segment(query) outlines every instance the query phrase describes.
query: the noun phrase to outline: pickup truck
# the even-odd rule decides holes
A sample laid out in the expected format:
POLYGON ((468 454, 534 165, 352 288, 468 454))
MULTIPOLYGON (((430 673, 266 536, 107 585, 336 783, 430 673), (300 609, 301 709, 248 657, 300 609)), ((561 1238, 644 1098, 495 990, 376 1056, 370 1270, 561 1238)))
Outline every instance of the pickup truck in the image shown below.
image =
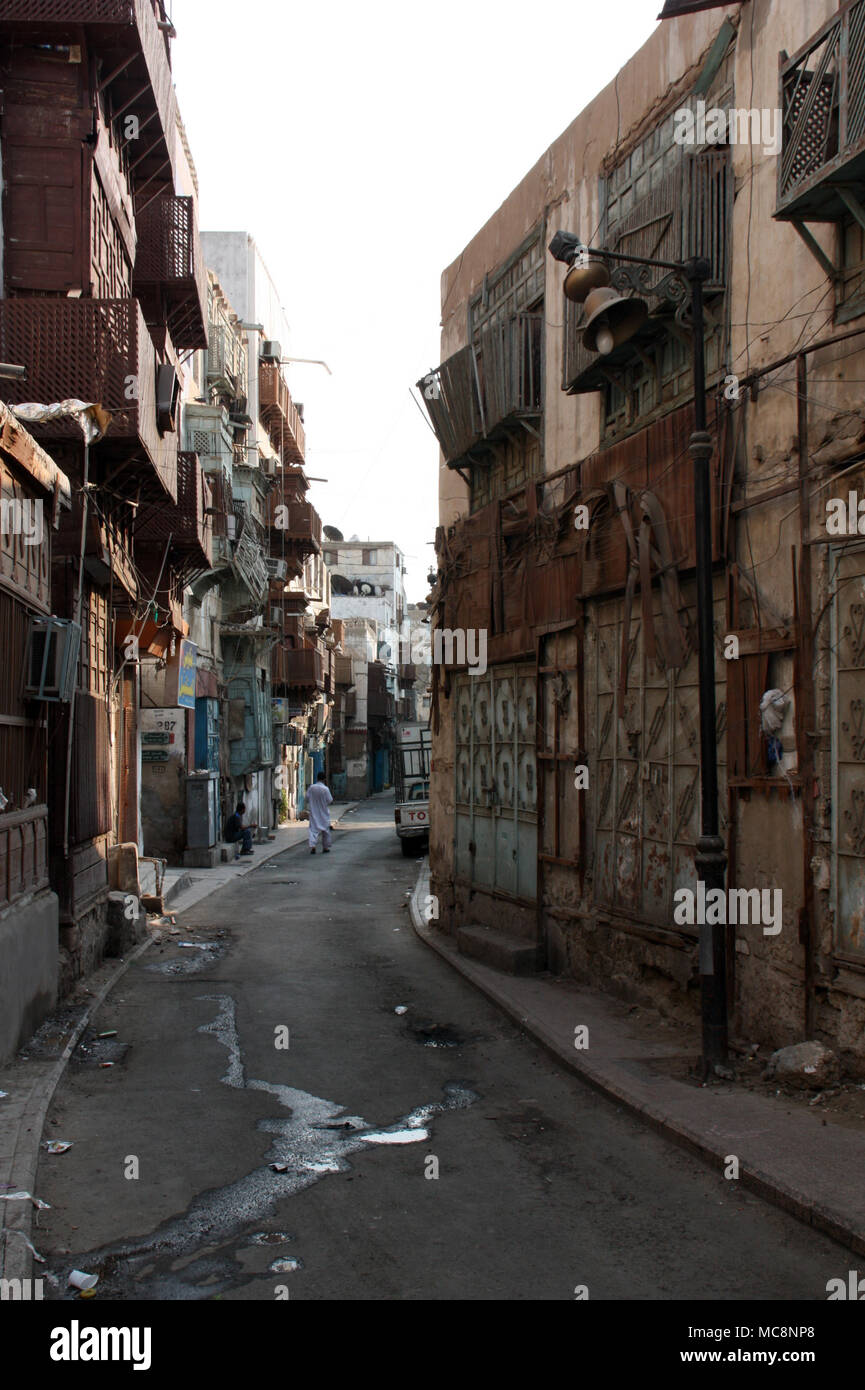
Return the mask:
POLYGON ((398 724, 396 734, 393 774, 396 801, 394 815, 396 832, 401 842, 404 857, 415 856, 429 845, 429 793, 431 734, 428 727, 417 724, 398 724))

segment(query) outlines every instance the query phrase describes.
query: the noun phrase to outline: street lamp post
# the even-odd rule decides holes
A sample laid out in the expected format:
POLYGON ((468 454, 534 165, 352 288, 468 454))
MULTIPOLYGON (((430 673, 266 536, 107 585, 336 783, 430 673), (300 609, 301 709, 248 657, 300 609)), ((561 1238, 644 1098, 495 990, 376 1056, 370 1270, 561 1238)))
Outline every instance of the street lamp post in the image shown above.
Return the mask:
MULTIPOLYGON (((585 304, 589 318, 584 333, 584 345, 605 355, 632 337, 648 314, 643 300, 622 296, 607 286, 617 281, 617 289, 632 288, 657 295, 668 293, 691 307, 694 396, 694 428, 689 444, 694 473, 695 533, 700 727, 701 829, 695 860, 698 878, 705 883, 707 901, 712 890, 724 890, 727 859, 719 824, 713 601, 711 487, 710 463, 713 447, 707 426, 704 341, 703 287, 711 272, 709 261, 697 256, 679 264, 586 247, 574 235, 557 231, 549 247, 552 255, 570 266, 563 289, 568 298, 585 304), (668 271, 658 285, 650 286, 650 270, 668 271), (607 262, 622 263, 621 270, 608 271, 607 262), (625 269, 626 264, 644 268, 638 275, 625 269)), ((715 914, 725 920, 699 925, 699 965, 701 984, 704 1077, 727 1062, 726 914, 715 914)))

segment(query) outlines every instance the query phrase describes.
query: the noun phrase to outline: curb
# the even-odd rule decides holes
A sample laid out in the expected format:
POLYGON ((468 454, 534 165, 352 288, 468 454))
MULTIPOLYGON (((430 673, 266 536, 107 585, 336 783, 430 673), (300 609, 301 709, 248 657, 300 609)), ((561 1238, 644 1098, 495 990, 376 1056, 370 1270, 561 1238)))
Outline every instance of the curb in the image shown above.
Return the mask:
POLYGON ((171 902, 192 886, 193 880, 193 875, 189 873, 184 873, 170 885, 168 890, 164 895, 163 900, 166 909, 171 902))
MULTIPOLYGON (((110 991, 127 970, 153 943, 155 938, 148 935, 119 965, 88 1005, 72 1032, 60 1057, 49 1072, 34 1082, 19 1124, 11 1174, 14 1188, 33 1193, 46 1114, 69 1059, 93 1016, 101 1006, 110 991), (28 1120, 32 1123, 28 1132, 25 1125, 28 1120)), ((32 1223, 33 1205, 29 1201, 20 1203, 20 1208, 7 1212, 0 1255, 0 1277, 27 1279, 32 1278, 32 1223), (16 1234, 21 1238, 10 1244, 9 1234, 16 1234)))
MULTIPOLYGON (((410 899, 410 915, 417 936, 469 982, 483 993, 515 1023, 542 1045, 553 1059, 563 1064, 582 1081, 667 1138, 716 1169, 725 1167, 724 1143, 714 1147, 701 1131, 673 1119, 661 1108, 636 1100, 623 1088, 575 1053, 567 1051, 545 1027, 541 1018, 524 1015, 508 995, 478 973, 470 959, 459 956, 455 948, 436 939, 437 933, 424 921, 419 905, 422 889, 425 895, 429 884, 429 861, 425 859, 419 871, 417 883, 410 899)), ((740 1158, 739 1181, 756 1194, 859 1255, 865 1255, 865 1234, 845 1222, 842 1216, 815 1204, 805 1195, 754 1164, 740 1158)))

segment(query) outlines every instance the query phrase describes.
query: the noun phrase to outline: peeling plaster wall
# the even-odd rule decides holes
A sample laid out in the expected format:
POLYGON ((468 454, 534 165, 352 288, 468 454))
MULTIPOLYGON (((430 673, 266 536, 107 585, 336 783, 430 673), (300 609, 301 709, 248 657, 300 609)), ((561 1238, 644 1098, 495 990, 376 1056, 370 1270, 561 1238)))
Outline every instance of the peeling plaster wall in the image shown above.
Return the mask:
MULTIPOLYGON (((847 1068, 865 1074, 865 966, 837 959, 830 878, 832 822, 844 809, 832 806, 831 659, 829 605, 833 584, 828 546, 811 545, 814 668, 801 674, 814 688, 815 833, 813 865, 804 865, 802 801, 787 796, 783 776, 773 776, 783 791, 753 788, 733 793, 728 836, 732 887, 781 889, 784 921, 778 936, 765 935, 761 923, 729 929, 733 954, 732 1035, 777 1046, 805 1037, 805 951, 798 928, 808 874, 813 874, 816 948, 814 1033, 841 1053, 847 1068)), ((715 10, 664 23, 619 74, 617 85, 606 88, 544 154, 442 277, 442 361, 466 344, 467 300, 542 218, 545 243, 558 228, 590 238, 599 224, 598 173, 615 148, 621 157, 693 83, 725 16, 738 26, 734 64, 735 106, 775 109, 778 105, 778 54, 795 52, 838 10, 834 0, 792 6, 781 0, 754 0, 747 6, 715 10)), ((729 371, 743 377, 815 340, 857 327, 862 319, 836 324, 833 286, 790 223, 773 220, 777 194, 777 157, 758 146, 733 145, 732 269, 725 303, 730 332, 729 371)), ((729 556, 759 584, 760 616, 749 602, 740 626, 787 627, 795 621, 792 549, 801 545, 798 506, 799 442, 795 361, 760 380, 754 401, 746 391, 731 418, 735 441, 737 498, 752 497, 789 482, 795 489, 733 514, 729 556)), ((562 871, 548 878, 547 966, 630 999, 694 1017, 700 1005, 695 949, 658 931, 609 921, 562 871)), ((831 481, 852 457, 865 452, 864 347, 855 339, 807 357, 811 536, 825 539, 826 497, 847 495, 848 480, 831 481)), ((544 470, 553 473, 591 454, 599 444, 599 396, 567 397, 562 391, 562 267, 546 257, 546 374, 544 470)), ((466 920, 483 920, 477 903, 455 902, 453 886, 454 717, 452 703, 439 694, 440 729, 433 742, 431 868, 444 930, 466 920)), ((770 654, 767 685, 785 690, 790 702, 782 732, 787 774, 798 776, 793 649, 770 654)), ((468 510, 463 479, 441 465, 440 523, 447 527, 468 510)), ((835 228, 812 225, 813 234, 829 256, 837 255, 835 228)), ((865 469, 858 495, 865 498, 865 469)))

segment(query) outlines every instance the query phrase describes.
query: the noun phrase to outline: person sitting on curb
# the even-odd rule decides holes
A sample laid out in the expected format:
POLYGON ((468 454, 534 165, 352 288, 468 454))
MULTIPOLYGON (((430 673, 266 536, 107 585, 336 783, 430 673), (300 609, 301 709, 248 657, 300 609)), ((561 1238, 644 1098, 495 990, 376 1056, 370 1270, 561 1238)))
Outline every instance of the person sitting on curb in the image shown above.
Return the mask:
POLYGON ((315 854, 319 835, 322 834, 323 846, 323 853, 329 853, 332 840, 329 812, 329 807, 333 800, 331 793, 327 786, 324 772, 319 772, 316 781, 307 791, 307 801, 309 809, 309 837, 310 853, 315 854))
POLYGON ((236 810, 226 821, 224 839, 229 843, 237 845, 242 841, 243 849, 238 853, 235 849, 235 860, 242 855, 250 855, 254 853, 252 845, 252 829, 243 824, 246 808, 244 802, 238 802, 236 810))

